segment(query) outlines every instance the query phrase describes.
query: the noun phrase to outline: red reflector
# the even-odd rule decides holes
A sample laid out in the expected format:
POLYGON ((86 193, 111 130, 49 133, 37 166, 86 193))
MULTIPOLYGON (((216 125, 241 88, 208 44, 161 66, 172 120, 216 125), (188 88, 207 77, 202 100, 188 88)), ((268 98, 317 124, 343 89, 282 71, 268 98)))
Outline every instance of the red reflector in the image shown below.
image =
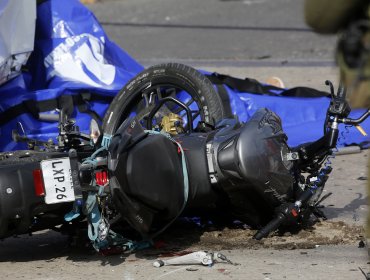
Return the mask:
POLYGON ((33 176, 34 182, 35 194, 38 196, 45 196, 44 184, 43 182, 42 171, 39 169, 35 169, 37 170, 33 170, 33 176))
POLYGON ((291 211, 292 215, 295 217, 299 216, 298 215, 297 211, 295 211, 297 210, 293 208, 291 211))
POLYGON ((106 186, 108 183, 109 182, 108 175, 107 171, 103 170, 104 171, 99 171, 95 173, 96 184, 100 186, 106 186))

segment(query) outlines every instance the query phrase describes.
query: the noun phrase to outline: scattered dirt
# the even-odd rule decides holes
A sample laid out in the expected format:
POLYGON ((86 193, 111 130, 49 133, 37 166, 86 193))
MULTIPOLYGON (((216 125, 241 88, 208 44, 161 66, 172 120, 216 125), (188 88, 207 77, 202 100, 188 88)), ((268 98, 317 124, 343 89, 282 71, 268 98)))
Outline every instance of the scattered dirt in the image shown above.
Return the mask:
POLYGON ((293 234, 287 232, 282 235, 276 235, 257 241, 251 238, 255 233, 255 231, 249 230, 235 230, 225 229, 219 232, 205 232, 201 237, 199 244, 201 247, 205 246, 209 247, 210 246, 214 249, 244 248, 253 249, 263 248, 284 249, 310 249, 322 245, 352 244, 357 243, 363 239, 364 232, 362 227, 358 226, 350 226, 342 222, 321 222, 309 229, 305 229, 293 234))
POLYGON ((252 239, 253 235, 257 232, 255 230, 238 228, 230 228, 226 227, 220 230, 215 230, 209 229, 205 230, 176 227, 169 231, 166 235, 161 237, 165 240, 166 246, 162 246, 162 250, 168 250, 172 251, 181 250, 193 251, 200 250, 216 250, 239 249, 256 249, 267 248, 280 250, 307 249, 312 249, 322 245, 357 244, 364 240, 364 230, 362 226, 349 225, 343 222, 325 221, 316 224, 310 228, 302 229, 297 232, 278 232, 266 238, 259 241, 252 239))

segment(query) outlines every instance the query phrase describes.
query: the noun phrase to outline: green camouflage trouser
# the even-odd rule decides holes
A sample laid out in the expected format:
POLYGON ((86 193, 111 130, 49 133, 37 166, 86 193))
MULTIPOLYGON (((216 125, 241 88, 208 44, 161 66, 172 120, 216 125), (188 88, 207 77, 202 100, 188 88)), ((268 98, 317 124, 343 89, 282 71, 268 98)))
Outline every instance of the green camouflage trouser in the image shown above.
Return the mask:
MULTIPOLYGON (((370 59, 367 60, 362 69, 351 69, 346 66, 344 62, 341 58, 339 53, 338 58, 338 62, 340 70, 340 74, 341 80, 347 88, 349 96, 348 97, 349 102, 352 108, 370 108, 370 59)), ((366 227, 366 234, 368 239, 370 239, 370 207, 369 209, 366 227)), ((368 201, 368 205, 370 205, 370 180, 368 179, 367 187, 368 201)), ((368 171, 368 177, 370 174, 370 168, 368 171)), ((370 166, 370 160, 368 164, 370 166)))
MULTIPOLYGON (((305 0, 305 15, 306 23, 318 33, 329 34, 333 34, 345 29, 355 20, 363 19, 368 21, 368 29, 370 22, 370 4, 368 0, 305 0)), ((341 53, 338 53, 337 58, 340 71, 341 80, 347 88, 349 94, 348 98, 352 108, 370 108, 370 30, 367 29, 364 34, 362 40, 365 52, 362 61, 360 69, 354 68, 349 68, 345 62, 341 53)), ((370 206, 366 229, 367 238, 370 239, 370 206)), ((370 180, 368 180, 367 190, 368 194, 368 205, 370 205, 370 180)), ((370 175, 370 160, 369 163, 369 171, 368 175, 370 175)))

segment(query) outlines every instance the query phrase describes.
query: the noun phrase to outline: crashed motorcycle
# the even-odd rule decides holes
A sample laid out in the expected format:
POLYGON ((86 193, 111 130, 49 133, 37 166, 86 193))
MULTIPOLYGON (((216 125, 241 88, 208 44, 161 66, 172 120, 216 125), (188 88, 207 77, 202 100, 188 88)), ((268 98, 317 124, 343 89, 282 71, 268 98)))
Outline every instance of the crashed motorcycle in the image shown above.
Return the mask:
POLYGON ((333 85, 329 82, 331 98, 324 125, 323 136, 317 141, 289 148, 280 118, 273 112, 265 108, 260 109, 245 123, 240 122, 225 110, 221 99, 208 79, 192 68, 178 64, 165 64, 152 67, 144 71, 128 83, 113 100, 104 117, 102 128, 92 122, 90 135, 85 135, 78 131, 78 125, 60 108, 58 144, 42 143, 21 136, 15 132, 15 140, 27 141, 40 150, 9 152, 0 154, 1 211, 0 237, 29 232, 45 228, 55 228, 59 225, 74 225, 87 222, 89 236, 97 250, 117 243, 117 235, 111 230, 115 224, 127 223, 147 240, 161 233, 180 216, 190 210, 202 212, 211 209, 221 209, 232 217, 259 229, 253 238, 260 240, 283 226, 303 225, 311 221, 313 216, 320 217, 324 216, 318 205, 326 197, 320 197, 332 169, 328 161, 336 146, 339 134, 338 124, 358 125, 370 115, 369 109, 358 119, 348 118, 350 108, 345 98, 345 90, 341 85, 335 95, 333 85))

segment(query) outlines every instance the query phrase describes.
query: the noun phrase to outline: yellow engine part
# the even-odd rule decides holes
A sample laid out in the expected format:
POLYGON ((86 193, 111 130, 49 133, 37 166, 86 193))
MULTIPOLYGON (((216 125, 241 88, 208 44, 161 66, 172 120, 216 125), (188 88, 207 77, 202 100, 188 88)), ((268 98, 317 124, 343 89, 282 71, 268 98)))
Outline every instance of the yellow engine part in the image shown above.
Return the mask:
POLYGON ((170 134, 176 135, 176 134, 185 132, 184 131, 183 123, 184 125, 184 123, 182 118, 178 115, 173 113, 169 113, 169 114, 163 117, 161 123, 162 130, 170 134))

